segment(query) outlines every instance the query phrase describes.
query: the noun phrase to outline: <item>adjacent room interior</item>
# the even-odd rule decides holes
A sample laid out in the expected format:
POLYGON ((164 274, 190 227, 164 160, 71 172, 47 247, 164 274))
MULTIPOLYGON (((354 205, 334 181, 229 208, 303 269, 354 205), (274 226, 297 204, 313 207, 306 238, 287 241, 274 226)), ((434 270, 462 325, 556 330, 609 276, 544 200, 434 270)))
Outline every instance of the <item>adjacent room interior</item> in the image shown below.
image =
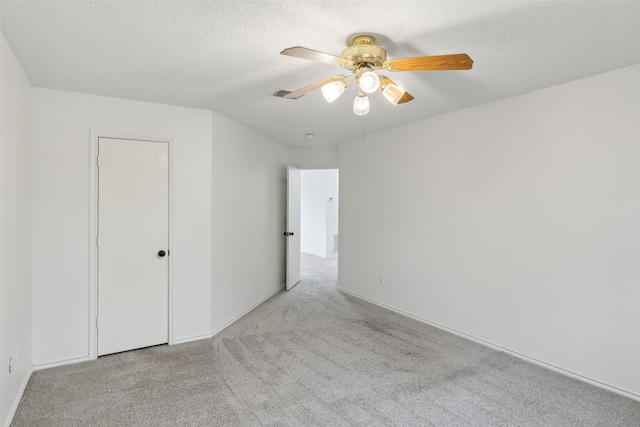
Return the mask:
MULTIPOLYGON (((301 170, 301 222, 300 226, 301 240, 300 253, 323 258, 335 258, 337 263, 339 244, 339 171, 334 169, 301 170)), ((304 266, 304 257, 300 263, 304 266)))
MULTIPOLYGON (((0 426, 10 426, 30 380, 40 373, 64 381, 98 363, 121 385, 138 378, 127 353, 99 358, 99 247, 99 192, 101 138, 164 143, 156 159, 166 159, 162 204, 167 235, 151 254, 166 272, 162 346, 150 352, 178 351, 191 365, 174 361, 155 367, 159 375, 180 371, 185 400, 195 391, 185 384, 211 372, 211 387, 230 387, 225 372, 265 372, 264 380, 236 375, 250 391, 275 384, 280 388, 231 400, 227 425, 310 422, 323 425, 373 425, 403 421, 424 423, 475 424, 468 407, 486 390, 475 379, 508 385, 483 402, 481 420, 503 425, 571 422, 634 425, 640 409, 640 2, 370 2, 369 8, 326 2, 4 2, 0 6, 0 426), (302 281, 287 294, 287 166, 301 169, 300 253, 324 259, 337 274, 333 292, 326 295, 318 283, 302 281), (379 45, 392 63, 380 68, 373 93, 364 94, 364 67, 354 71, 339 52, 360 49, 382 55, 379 45), (335 337, 307 326, 290 328, 297 321, 323 321, 345 322, 357 313, 356 333, 335 337), (409 64, 435 71, 393 71, 394 59, 465 53, 443 64, 409 64), (426 400, 439 409, 438 395, 457 405, 422 419, 409 409, 426 400), (414 368, 435 365, 433 388, 402 377, 414 368), (527 379, 524 384, 493 374, 503 368, 485 359, 490 353, 527 379), (525 411, 529 384, 536 396, 559 412, 525 411), (285 393, 310 393, 304 383, 318 385, 307 408, 285 393), (581 392, 595 389, 594 408, 580 414, 581 392), (213 368, 191 350, 213 352, 223 364, 213 368), (340 94, 330 104, 320 87, 335 82, 340 94), (308 368, 338 368, 334 382, 308 368), (302 46, 313 61, 282 50, 302 46), (403 348, 410 336, 434 343, 403 348), (386 376, 371 378, 363 374, 392 366, 386 376), (438 351, 445 346, 457 352, 450 361, 438 351), (330 341, 335 359, 322 351, 330 341), (542 399, 562 395, 562 403, 542 399), (468 394, 450 388, 461 383, 468 394)), ((180 421, 197 425, 217 402, 193 403, 180 421)), ((48 414, 27 407, 31 414, 45 424, 48 414)))

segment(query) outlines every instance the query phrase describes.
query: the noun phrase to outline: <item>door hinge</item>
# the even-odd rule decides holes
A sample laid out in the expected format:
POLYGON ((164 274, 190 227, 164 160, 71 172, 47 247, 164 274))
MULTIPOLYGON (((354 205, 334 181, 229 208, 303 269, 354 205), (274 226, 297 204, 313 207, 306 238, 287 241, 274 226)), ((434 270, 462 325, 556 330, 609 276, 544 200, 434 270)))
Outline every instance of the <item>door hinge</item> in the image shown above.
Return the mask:
POLYGON ((95 320, 95 326, 97 330, 99 326, 99 321, 98 319, 100 318, 96 317, 95 320))
POLYGON ((99 156, 96 156, 96 165, 97 167, 101 166, 99 164, 99 156))
POLYGON ((96 247, 99 247, 99 236, 96 236, 96 247))

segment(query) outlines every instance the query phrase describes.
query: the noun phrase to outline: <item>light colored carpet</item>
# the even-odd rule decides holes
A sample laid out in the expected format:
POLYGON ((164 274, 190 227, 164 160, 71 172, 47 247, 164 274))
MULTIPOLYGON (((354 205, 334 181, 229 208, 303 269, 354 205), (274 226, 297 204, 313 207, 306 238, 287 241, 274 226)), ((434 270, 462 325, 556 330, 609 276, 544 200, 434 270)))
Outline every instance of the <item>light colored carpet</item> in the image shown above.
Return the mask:
POLYGON ((303 280, 289 292, 282 291, 212 339, 169 347, 162 346, 103 357, 99 360, 34 372, 12 426, 442 426, 640 426, 640 402, 625 398, 553 372, 343 294, 336 287, 336 260, 303 255, 303 280))

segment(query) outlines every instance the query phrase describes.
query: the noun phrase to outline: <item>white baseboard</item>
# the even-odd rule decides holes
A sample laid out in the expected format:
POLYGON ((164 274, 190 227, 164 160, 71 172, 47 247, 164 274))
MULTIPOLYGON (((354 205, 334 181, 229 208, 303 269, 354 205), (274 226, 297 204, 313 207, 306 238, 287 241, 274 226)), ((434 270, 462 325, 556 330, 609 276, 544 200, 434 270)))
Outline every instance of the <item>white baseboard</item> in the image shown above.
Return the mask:
POLYGON ((529 356, 480 338, 465 333, 419 316, 404 311, 339 287, 338 290, 344 293, 411 318, 478 343, 509 354, 515 357, 564 375, 590 384, 609 391, 640 402, 640 394, 635 393, 600 381, 574 372, 535 358, 529 356))
POLYGON ((92 360, 88 355, 69 359, 67 359, 48 363, 33 365, 33 371, 37 371, 39 370, 57 367, 92 360))
POLYGON ((242 312, 209 333, 203 334, 177 339, 174 342, 174 344, 181 344, 185 343, 204 339, 208 339, 213 337, 227 328, 261 304, 283 289, 286 286, 283 284, 274 291, 267 295, 247 309, 242 312))
POLYGON ((13 404, 10 409, 4 425, 4 427, 10 427, 17 410, 22 397, 33 372, 33 369, 30 369, 25 377, 18 393, 13 404))
POLYGON ((212 336, 214 336, 221 332, 225 329, 230 326, 244 316, 271 297, 279 292, 284 288, 285 288, 285 284, 282 285, 247 309, 242 312, 212 331, 212 336))
POLYGON ((174 341, 171 345, 177 345, 200 340, 204 339, 208 339, 214 336, 210 333, 204 333, 206 334, 202 334, 190 336, 182 338, 176 339, 174 341))
MULTIPOLYGON (((174 340, 173 345, 181 344, 194 341, 211 338, 234 323, 242 317, 271 297, 282 290, 286 286, 283 284, 275 290, 264 297, 250 307, 234 317, 222 325, 211 332, 182 338, 174 340)), ((88 356, 83 356, 74 358, 61 360, 53 362, 34 365, 33 364, 32 371, 34 371, 56 367, 71 364, 93 360, 88 356)))

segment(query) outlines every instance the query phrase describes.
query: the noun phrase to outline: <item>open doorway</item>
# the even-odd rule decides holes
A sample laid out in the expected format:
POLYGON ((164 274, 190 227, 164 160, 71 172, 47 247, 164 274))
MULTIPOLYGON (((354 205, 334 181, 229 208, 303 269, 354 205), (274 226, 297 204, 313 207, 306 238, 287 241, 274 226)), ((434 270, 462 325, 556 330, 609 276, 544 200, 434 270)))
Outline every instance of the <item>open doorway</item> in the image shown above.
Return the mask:
POLYGON ((329 283, 337 283, 337 278, 339 243, 339 171, 335 169, 320 169, 316 170, 301 170, 300 247, 301 279, 315 280, 322 279, 330 279, 329 283))

